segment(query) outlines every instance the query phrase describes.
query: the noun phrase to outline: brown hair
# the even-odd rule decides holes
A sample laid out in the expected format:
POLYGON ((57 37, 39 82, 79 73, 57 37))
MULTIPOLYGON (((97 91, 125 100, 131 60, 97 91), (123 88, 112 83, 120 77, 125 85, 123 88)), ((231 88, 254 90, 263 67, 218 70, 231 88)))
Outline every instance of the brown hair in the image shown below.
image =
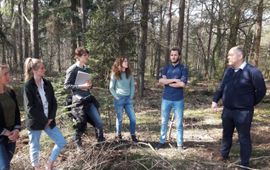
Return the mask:
POLYGON ((24 66, 24 78, 25 82, 32 78, 33 77, 33 73, 32 70, 37 70, 39 67, 41 63, 42 65, 43 61, 43 60, 35 58, 28 57, 25 61, 24 66))
MULTIPOLYGON (((4 64, 0 64, 0 76, 2 76, 3 72, 3 70, 7 70, 9 73, 9 69, 8 65, 4 64)), ((9 91, 10 89, 10 87, 6 86, 4 86, 4 91, 9 91)))
POLYGON ((172 47, 170 50, 170 52, 173 51, 177 51, 180 58, 181 56, 181 52, 180 48, 176 47, 172 47))
POLYGON ((77 47, 75 50, 75 54, 74 58, 77 59, 81 57, 81 56, 85 54, 89 54, 89 51, 84 47, 77 47))
MULTIPOLYGON (((116 59, 112 66, 112 70, 111 71, 113 75, 114 75, 117 80, 121 79, 122 65, 125 59, 128 59, 126 58, 122 57, 120 58, 116 58, 116 59)), ((125 70, 126 76, 127 79, 131 74, 132 76, 132 72, 130 68, 129 67, 125 70)))

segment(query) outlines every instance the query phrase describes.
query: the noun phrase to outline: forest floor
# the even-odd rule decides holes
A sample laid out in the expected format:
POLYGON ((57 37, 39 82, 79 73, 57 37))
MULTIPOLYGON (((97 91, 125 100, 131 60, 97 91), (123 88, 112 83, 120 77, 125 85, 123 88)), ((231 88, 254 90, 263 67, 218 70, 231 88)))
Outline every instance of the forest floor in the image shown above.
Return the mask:
MULTIPOLYGON (((97 145, 94 135, 94 130, 89 124, 86 135, 83 138, 83 151, 77 151, 72 141, 72 135, 74 131, 72 128, 72 122, 62 110, 64 96, 62 92, 57 93, 60 109, 58 109, 58 125, 69 143, 59 157, 56 164, 57 169, 121 169, 125 170, 142 169, 195 169, 199 170, 204 169, 214 170, 225 169, 239 169, 239 147, 237 133, 235 133, 229 161, 225 163, 217 161, 221 140, 222 129, 220 116, 221 110, 217 113, 213 113, 210 109, 215 83, 207 82, 194 83, 189 85, 185 90, 184 134, 184 144, 186 148, 183 150, 176 150, 175 133, 175 128, 173 128, 172 135, 172 139, 166 142, 166 147, 157 151, 153 149, 159 140, 160 124, 161 119, 160 112, 160 107, 162 91, 162 87, 159 87, 154 80, 147 82, 143 100, 136 97, 135 104, 135 108, 137 120, 137 135, 140 142, 137 144, 130 142, 129 127, 129 122, 127 116, 124 116, 123 131, 124 142, 118 144, 114 138, 115 116, 112 104, 112 99, 107 89, 96 88, 93 90, 95 94, 100 100, 102 104, 101 112, 105 127, 105 132, 106 142, 97 145)), ((251 131, 253 144, 253 150, 250 165, 251 169, 270 169, 270 137, 269 133, 270 129, 270 97, 269 91, 263 101, 256 107, 251 131)), ((12 163, 13 169, 31 169, 29 157, 29 151, 27 131, 23 130, 21 133, 21 138, 17 144, 17 152, 14 156, 12 163)), ((43 135, 41 141, 41 163, 45 164, 52 148, 53 144, 46 135, 43 135)), ((270 83, 267 83, 269 89, 270 83)))

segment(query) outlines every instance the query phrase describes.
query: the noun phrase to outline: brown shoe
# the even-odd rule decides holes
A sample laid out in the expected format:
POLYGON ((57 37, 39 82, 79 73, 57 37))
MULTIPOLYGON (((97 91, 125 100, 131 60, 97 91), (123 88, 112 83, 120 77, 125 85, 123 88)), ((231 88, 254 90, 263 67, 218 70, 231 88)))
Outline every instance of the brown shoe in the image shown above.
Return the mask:
POLYGON ((217 158, 217 161, 220 161, 225 163, 229 161, 229 158, 227 156, 226 158, 221 155, 220 154, 217 158))

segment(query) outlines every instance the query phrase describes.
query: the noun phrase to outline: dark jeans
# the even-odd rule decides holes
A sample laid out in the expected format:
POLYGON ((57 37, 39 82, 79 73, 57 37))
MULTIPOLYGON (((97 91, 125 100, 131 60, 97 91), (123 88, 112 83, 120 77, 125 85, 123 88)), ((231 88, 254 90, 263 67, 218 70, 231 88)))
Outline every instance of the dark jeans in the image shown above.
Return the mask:
POLYGON ((235 128, 237 129, 239 138, 240 146, 240 151, 241 165, 246 166, 250 165, 249 164, 249 160, 251 155, 252 147, 251 142, 250 131, 253 115, 253 110, 231 110, 224 108, 223 111, 222 116, 223 136, 221 150, 221 154, 224 158, 228 158, 230 150, 232 145, 232 141, 233 133, 235 128))
MULTIPOLYGON (((75 141, 80 141, 81 139, 82 134, 86 131, 87 123, 88 122, 93 125, 94 129, 95 127, 96 135, 97 139, 103 139, 103 123, 101 119, 100 115, 97 108, 96 107, 93 103, 91 103, 87 105, 82 105, 75 108, 72 111, 76 118, 75 133, 75 137, 74 135, 75 141)), ((75 97, 73 97, 73 103, 76 103, 79 99, 75 97)))
POLYGON ((14 142, 10 142, 7 137, 0 137, 0 170, 9 170, 10 168, 10 162, 12 158, 15 151, 16 143, 14 142))

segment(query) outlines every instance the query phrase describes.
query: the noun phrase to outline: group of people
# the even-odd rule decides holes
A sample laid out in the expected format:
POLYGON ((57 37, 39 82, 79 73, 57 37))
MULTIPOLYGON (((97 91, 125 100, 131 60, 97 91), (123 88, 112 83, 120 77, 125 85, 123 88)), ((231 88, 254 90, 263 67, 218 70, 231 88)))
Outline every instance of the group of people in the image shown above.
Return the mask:
MULTIPOLYGON (((55 120, 57 108, 57 104, 52 84, 44 78, 46 69, 43 62, 41 59, 31 58, 27 58, 24 66, 25 70, 24 73, 25 77, 24 92, 23 96, 24 98, 24 109, 26 113, 26 126, 28 130, 31 165, 36 169, 41 169, 39 158, 40 148, 40 140, 41 132, 45 131, 50 138, 54 141, 55 145, 47 162, 47 169, 53 169, 55 160, 67 142, 58 128, 57 128, 55 120)), ((21 129, 21 124, 20 113, 14 90, 9 86, 10 78, 9 69, 7 65, 0 65, 0 118, 0 170, 10 170, 10 162, 15 151, 16 142, 19 137, 19 132, 21 129)))
MULTIPOLYGON (((214 96, 212 104, 213 111, 217 111, 218 101, 222 98, 224 108, 222 114, 222 124, 223 130, 221 151, 218 159, 222 161, 229 159, 229 154, 232 143, 232 138, 235 127, 239 134, 241 166, 248 167, 251 154, 251 140, 250 131, 254 108, 263 98, 266 92, 266 88, 263 76, 259 70, 246 62, 242 47, 237 46, 230 49, 227 57, 229 66, 225 71, 220 86, 214 96)), ((41 131, 43 131, 53 140, 55 144, 47 163, 47 169, 53 169, 55 160, 67 142, 58 128, 55 121, 57 107, 57 103, 52 84, 45 77, 45 73, 46 69, 42 60, 34 58, 27 58, 25 62, 24 108, 26 113, 26 126, 28 130, 31 165, 36 169, 42 169, 39 160, 41 131)), ((78 47, 75 51, 75 63, 67 69, 64 88, 70 91, 72 95, 72 104, 81 103, 72 108, 72 114, 76 120, 74 141, 78 148, 82 148, 82 135, 85 131, 89 122, 95 129, 97 141, 100 142, 105 141, 103 128, 104 126, 99 111, 99 104, 95 97, 89 92, 93 85, 91 79, 81 84, 76 84, 75 81, 79 71, 89 73, 89 69, 87 65, 89 58, 89 51, 83 47, 78 47)), ((183 137, 184 89, 188 80, 188 68, 181 63, 181 51, 177 48, 172 48, 170 52, 170 59, 171 63, 164 67, 158 82, 164 86, 161 107, 161 119, 160 142, 155 148, 158 149, 164 147, 166 139, 170 113, 173 109, 176 125, 176 134, 177 149, 184 150, 183 137)), ((0 170, 6 170, 10 168, 10 162, 15 151, 15 146, 18 139, 21 128, 20 115, 15 93, 8 85, 10 80, 9 69, 7 65, 0 65, 0 170)), ((136 143, 138 142, 136 135, 136 118, 133 104, 133 100, 135 92, 134 78, 131 70, 129 66, 128 59, 124 57, 116 59, 112 67, 109 89, 114 99, 113 102, 116 115, 116 140, 122 141, 122 131, 123 109, 126 112, 130 121, 130 133, 132 141, 136 143)))

